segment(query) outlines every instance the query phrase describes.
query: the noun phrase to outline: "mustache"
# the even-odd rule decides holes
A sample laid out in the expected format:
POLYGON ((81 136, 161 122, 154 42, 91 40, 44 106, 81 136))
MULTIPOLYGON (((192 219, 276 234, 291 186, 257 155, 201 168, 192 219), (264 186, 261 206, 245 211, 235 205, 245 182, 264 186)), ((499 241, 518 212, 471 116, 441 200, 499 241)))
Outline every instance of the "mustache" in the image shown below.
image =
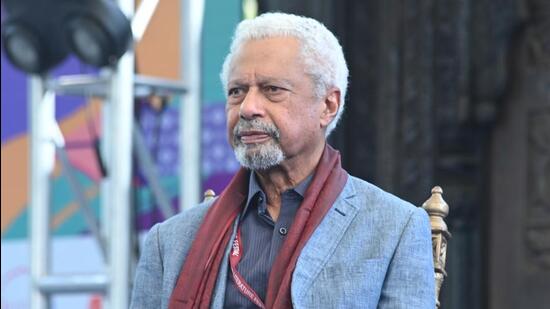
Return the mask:
POLYGON ((267 134, 277 141, 279 140, 280 136, 280 132, 278 128, 273 124, 263 122, 258 119, 247 120, 241 118, 236 125, 233 130, 233 134, 235 141, 240 137, 243 131, 259 131, 267 134))

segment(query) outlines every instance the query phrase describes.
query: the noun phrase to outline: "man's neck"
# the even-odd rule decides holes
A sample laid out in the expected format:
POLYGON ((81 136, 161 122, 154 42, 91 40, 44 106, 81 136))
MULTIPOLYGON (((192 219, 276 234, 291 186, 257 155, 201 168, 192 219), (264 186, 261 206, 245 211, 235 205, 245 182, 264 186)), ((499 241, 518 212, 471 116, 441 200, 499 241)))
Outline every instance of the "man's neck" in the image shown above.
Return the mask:
POLYGON ((259 183, 266 195, 267 199, 267 208, 273 220, 276 221, 279 215, 281 206, 281 195, 287 190, 294 188, 303 181, 311 174, 313 173, 319 162, 325 147, 323 143, 322 147, 318 147, 313 151, 311 155, 303 156, 292 158, 288 158, 278 166, 268 170, 256 171, 257 178, 259 183))

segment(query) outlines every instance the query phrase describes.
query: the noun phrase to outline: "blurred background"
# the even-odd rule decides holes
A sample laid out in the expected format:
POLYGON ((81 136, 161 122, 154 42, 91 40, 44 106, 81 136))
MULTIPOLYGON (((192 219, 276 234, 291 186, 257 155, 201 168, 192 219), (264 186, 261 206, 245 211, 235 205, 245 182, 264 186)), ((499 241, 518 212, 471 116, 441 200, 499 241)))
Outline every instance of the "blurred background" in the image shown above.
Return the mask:
POLYGON ((546 308, 550 302, 550 85, 550 0, 305 0, 103 1, 32 0, 2 1, 1 110, 1 304, 2 308, 125 308, 143 235, 152 225, 200 201, 206 188, 220 193, 239 166, 226 140, 223 91, 218 76, 235 27, 239 21, 271 10, 310 16, 324 23, 341 40, 350 70, 350 89, 342 122, 328 140, 342 153, 344 167, 350 172, 420 206, 429 197, 432 186, 441 185, 450 210, 447 220, 452 236, 448 246, 446 279, 441 294, 441 308, 546 308))

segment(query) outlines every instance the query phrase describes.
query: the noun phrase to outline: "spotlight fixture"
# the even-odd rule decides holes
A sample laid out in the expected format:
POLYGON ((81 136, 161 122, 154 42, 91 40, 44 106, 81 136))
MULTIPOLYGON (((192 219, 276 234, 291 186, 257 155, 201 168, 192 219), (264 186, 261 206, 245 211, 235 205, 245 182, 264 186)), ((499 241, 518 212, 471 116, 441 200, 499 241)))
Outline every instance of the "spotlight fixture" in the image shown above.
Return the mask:
POLYGON ((84 62, 99 67, 110 65, 114 64, 125 52, 130 45, 132 36, 130 24, 126 17, 112 1, 90 1, 86 1, 85 9, 81 9, 75 10, 68 14, 66 19, 67 31, 67 38, 73 52, 84 62))
POLYGON ((111 0, 5 0, 4 4, 8 16, 2 26, 2 44, 8 58, 15 66, 24 71, 30 73, 41 74, 46 72, 61 62, 71 50, 84 62, 99 67, 114 65, 119 58, 123 55, 131 43, 132 35, 129 20, 111 0))
POLYGON ((62 17, 59 11, 52 10, 48 1, 11 0, 7 0, 3 2, 8 16, 2 26, 2 44, 8 59, 17 67, 25 72, 34 73, 43 73, 61 62, 67 55, 69 51, 64 38, 58 34, 63 32, 62 24, 57 21, 62 17))

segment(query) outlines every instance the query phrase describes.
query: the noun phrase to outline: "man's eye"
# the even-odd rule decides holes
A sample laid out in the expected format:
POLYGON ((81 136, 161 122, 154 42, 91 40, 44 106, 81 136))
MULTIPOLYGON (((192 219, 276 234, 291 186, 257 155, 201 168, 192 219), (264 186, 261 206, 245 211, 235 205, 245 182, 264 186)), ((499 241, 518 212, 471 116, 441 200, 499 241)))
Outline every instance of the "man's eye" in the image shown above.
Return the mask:
POLYGON ((228 91, 228 95, 231 96, 237 96, 241 94, 242 94, 242 89, 240 88, 232 88, 228 91))
POLYGON ((279 92, 283 90, 282 88, 275 86, 267 86, 263 89, 267 92, 270 93, 275 93, 279 92))

